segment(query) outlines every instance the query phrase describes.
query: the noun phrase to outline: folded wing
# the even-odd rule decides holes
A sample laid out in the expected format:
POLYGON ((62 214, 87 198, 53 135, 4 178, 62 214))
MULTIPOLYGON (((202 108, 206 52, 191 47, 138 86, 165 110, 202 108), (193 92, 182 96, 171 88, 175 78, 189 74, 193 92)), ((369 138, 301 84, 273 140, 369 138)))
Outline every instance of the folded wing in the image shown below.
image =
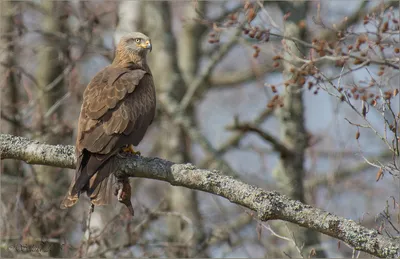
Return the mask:
POLYGON ((83 102, 79 119, 76 145, 77 165, 75 177, 71 184, 68 195, 64 200, 61 207, 71 207, 76 203, 81 192, 86 191, 93 204, 100 205, 109 203, 112 181, 112 173, 117 169, 114 157, 124 145, 130 144, 138 145, 155 116, 155 91, 152 76, 149 70, 139 69, 118 68, 109 66, 97 74, 89 84, 84 93, 83 102))

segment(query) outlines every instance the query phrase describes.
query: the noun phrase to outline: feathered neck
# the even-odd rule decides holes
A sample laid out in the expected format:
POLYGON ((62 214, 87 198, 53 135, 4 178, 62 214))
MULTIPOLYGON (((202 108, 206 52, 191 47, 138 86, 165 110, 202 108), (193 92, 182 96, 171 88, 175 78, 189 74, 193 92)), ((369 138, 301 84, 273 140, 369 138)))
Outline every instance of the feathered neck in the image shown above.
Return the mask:
POLYGON ((117 48, 116 52, 115 53, 115 57, 112 63, 113 66, 115 66, 127 68, 131 68, 132 66, 146 68, 147 66, 147 62, 145 54, 141 55, 130 51, 128 51, 123 48, 117 48))

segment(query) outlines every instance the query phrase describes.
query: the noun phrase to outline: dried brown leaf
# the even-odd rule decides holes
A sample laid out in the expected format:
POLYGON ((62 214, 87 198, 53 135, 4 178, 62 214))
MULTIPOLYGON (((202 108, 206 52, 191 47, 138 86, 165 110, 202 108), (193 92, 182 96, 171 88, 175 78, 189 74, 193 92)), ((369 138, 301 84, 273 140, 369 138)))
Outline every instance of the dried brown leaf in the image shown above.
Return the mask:
POLYGON ((382 168, 380 168, 376 175, 376 182, 378 182, 383 176, 383 172, 382 168))

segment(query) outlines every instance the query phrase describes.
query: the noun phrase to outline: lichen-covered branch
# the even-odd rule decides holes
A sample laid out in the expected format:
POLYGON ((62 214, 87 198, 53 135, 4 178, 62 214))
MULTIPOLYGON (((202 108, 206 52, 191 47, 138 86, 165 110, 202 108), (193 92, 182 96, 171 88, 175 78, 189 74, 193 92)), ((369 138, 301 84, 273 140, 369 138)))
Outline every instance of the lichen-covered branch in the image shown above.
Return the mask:
MULTIPOLYGON (((234 203, 245 207, 256 212, 256 217, 263 221, 280 219, 323 233, 347 243, 356 249, 380 257, 388 257, 395 258, 400 256, 400 244, 399 239, 386 237, 380 234, 375 230, 366 228, 352 220, 337 216, 323 210, 302 203, 296 200, 292 200, 285 196, 273 191, 266 191, 215 171, 199 169, 189 164, 178 164, 158 158, 140 157, 132 156, 132 158, 118 159, 119 169, 117 174, 126 176, 147 178, 165 181, 172 185, 185 187, 210 193, 223 197, 234 203)), ((20 137, 0 133, 0 145, 1 159, 19 159, 29 163, 71 168, 75 168, 75 161, 73 146, 47 145, 20 137)))
POLYGON ((0 146, 1 159, 15 159, 24 161, 30 164, 42 165, 46 165, 64 168, 70 168, 74 169, 76 161, 75 157, 74 148, 73 146, 57 145, 50 145, 41 143, 38 141, 30 140, 26 138, 14 136, 6 134, 0 134, 0 146))

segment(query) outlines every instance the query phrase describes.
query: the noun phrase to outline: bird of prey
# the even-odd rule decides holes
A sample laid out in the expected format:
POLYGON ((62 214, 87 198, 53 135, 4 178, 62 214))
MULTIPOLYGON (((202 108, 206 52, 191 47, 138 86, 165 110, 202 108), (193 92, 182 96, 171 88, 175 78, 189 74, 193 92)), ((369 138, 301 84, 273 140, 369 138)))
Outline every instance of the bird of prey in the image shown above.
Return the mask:
MULTIPOLYGON (((104 205, 110 202, 116 167, 115 158, 121 152, 128 152, 141 155, 133 150, 133 146, 137 146, 144 136, 155 115, 156 105, 155 89, 152 75, 146 60, 146 56, 152 47, 149 37, 139 32, 134 32, 123 36, 117 46, 113 63, 95 75, 85 90, 78 125, 76 148, 77 165, 75 175, 68 192, 61 204, 61 208, 69 208, 77 202, 81 193, 86 192, 90 198, 92 206, 104 205)), ((115 194, 120 202, 125 204, 133 216, 133 210, 130 198, 131 189, 128 178, 123 179, 117 179, 117 187, 115 194)))

